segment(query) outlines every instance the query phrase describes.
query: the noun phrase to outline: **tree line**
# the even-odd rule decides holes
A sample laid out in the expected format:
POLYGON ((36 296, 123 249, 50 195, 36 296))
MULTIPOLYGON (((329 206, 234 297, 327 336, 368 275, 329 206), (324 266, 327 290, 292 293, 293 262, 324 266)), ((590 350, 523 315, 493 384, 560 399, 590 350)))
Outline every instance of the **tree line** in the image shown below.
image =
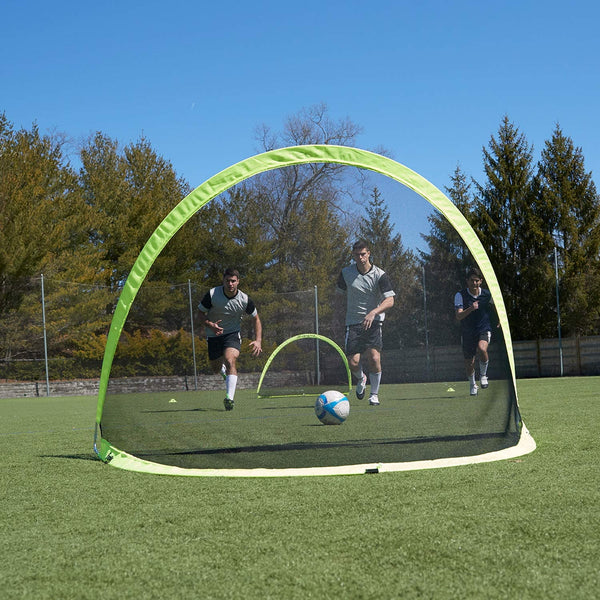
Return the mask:
MULTIPOLYGON (((456 344, 459 334, 453 315, 452 300, 473 261, 461 239, 441 214, 431 213, 423 252, 406 247, 391 218, 386 199, 365 173, 333 163, 289 166, 253 177, 206 205, 177 233, 155 262, 135 301, 126 326, 121 352, 123 373, 131 375, 131 364, 160 364, 162 371, 189 372, 188 352, 190 321, 188 289, 192 289, 194 306, 208 288, 219 284, 223 269, 234 265, 242 274, 242 284, 259 304, 267 342, 274 345, 295 334, 314 330, 314 309, 310 291, 317 285, 320 332, 340 341, 344 315, 334 289, 339 269, 349 261, 349 246, 359 236, 371 242, 377 263, 388 272, 398 293, 397 307, 390 312, 384 332, 386 347, 456 344), (175 358, 164 361, 165 347, 175 358)), ((46 299, 52 315, 47 337, 51 357, 60 357, 90 374, 98 368, 116 299, 137 256, 157 225, 192 188, 144 137, 124 146, 98 131, 78 148, 75 168, 64 136, 42 134, 37 126, 16 130, 5 114, 0 114, 0 359, 6 364, 40 357, 43 335, 39 314, 40 273, 44 275, 46 299)), ((600 202, 591 174, 585 170, 583 153, 557 125, 535 163, 531 144, 507 116, 483 149, 484 181, 478 182, 457 167, 445 191, 477 232, 501 283, 514 339, 553 337, 556 333, 556 265, 563 336, 600 333, 600 202)), ((306 108, 287 120, 280 132, 263 126, 257 138, 263 150, 299 144, 355 145, 361 128, 348 119, 334 120, 324 105, 306 108)), ((66 369, 63 376, 82 376, 66 369)))

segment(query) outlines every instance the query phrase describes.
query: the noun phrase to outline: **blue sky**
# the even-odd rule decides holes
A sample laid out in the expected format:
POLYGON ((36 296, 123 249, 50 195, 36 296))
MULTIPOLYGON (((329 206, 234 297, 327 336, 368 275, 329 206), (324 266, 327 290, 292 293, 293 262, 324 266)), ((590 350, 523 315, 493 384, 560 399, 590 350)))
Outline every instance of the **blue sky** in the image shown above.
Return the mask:
MULTIPOLYGON (((462 1, 443 0, 359 2, 354 0, 286 2, 121 1, 87 2, 4 0, 2 7, 3 30, 0 39, 0 109, 17 128, 38 124, 42 132, 64 132, 77 142, 99 130, 125 145, 145 135, 154 147, 194 187, 223 169, 258 152, 254 130, 263 123, 278 131, 287 117, 308 106, 325 102, 333 119, 349 118, 364 128, 355 145, 367 149, 385 148, 391 157, 414 170, 444 191, 457 165, 467 174, 482 181, 482 151, 506 114, 534 146, 535 159, 557 123, 582 151, 598 186, 600 169, 600 35, 600 4, 590 1, 558 2, 554 0, 462 1)), ((385 191, 391 214, 408 245, 418 244, 417 230, 426 230, 427 203, 405 206, 391 191, 385 191)))

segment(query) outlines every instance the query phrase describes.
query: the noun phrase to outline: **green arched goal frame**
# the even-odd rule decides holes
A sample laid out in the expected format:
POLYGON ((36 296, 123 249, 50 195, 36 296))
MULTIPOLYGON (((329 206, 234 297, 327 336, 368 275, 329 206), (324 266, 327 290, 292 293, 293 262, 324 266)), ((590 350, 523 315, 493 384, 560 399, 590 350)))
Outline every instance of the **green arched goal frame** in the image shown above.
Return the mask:
MULTIPOLYGON (((174 468, 147 462, 125 454, 102 438, 100 426, 112 364, 123 328, 133 302, 152 265, 168 242, 195 213, 213 199, 244 180, 263 172, 289 166, 312 163, 334 163, 373 171, 397 181, 420 195, 445 216, 462 238, 482 272, 495 303, 500 324, 503 330, 513 386, 516 392, 516 379, 512 343, 507 315, 500 287, 490 261, 476 234, 460 211, 441 191, 427 180, 407 167, 387 157, 368 151, 351 147, 331 145, 304 145, 272 150, 243 160, 218 173, 196 188, 176 205, 158 226, 141 251, 130 272, 116 306, 106 343, 99 385, 94 450, 102 460, 124 468, 158 473, 244 476, 298 474, 320 474, 319 469, 277 470, 266 472, 235 470, 230 472, 174 468)), ((485 461, 522 455, 533 450, 536 444, 522 423, 521 439, 518 445, 501 452, 477 457, 462 457, 449 464, 459 464, 485 461)), ((427 461, 408 463, 394 463, 378 470, 403 470, 439 466, 449 466, 447 459, 439 461, 427 461)), ((357 469, 349 468, 328 469, 326 473, 365 473, 364 465, 356 465, 357 469)))
POLYGON ((269 357, 264 366, 260 376, 256 394, 260 397, 260 392, 264 378, 268 370, 278 353, 284 349, 288 345, 296 341, 303 339, 313 339, 322 341, 332 346, 340 356, 346 371, 348 383, 348 391, 351 391, 352 385, 351 373, 347 359, 342 349, 334 341, 327 337, 316 333, 307 333, 303 334, 300 334, 287 339, 277 347, 269 357))

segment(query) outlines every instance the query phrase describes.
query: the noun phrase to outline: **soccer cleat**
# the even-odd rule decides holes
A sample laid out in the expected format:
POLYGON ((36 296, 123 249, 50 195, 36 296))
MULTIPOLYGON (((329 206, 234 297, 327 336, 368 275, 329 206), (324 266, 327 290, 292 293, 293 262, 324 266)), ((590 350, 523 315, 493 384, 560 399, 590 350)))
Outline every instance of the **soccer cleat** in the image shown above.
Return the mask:
POLYGON ((224 400, 224 406, 226 411, 230 411, 234 409, 234 400, 227 397, 224 400))
POLYGON ((476 384, 472 383, 471 382, 470 389, 470 395, 472 396, 476 396, 478 393, 478 387, 476 384))
POLYGON ((380 402, 377 394, 372 394, 369 399, 369 405, 376 406, 380 404, 380 402))
POLYGON ((226 380, 226 369, 225 364, 222 364, 220 371, 221 377, 222 375, 223 380, 226 380))
POLYGON ((488 388, 489 384, 487 376, 481 376, 480 380, 481 386, 484 389, 488 388))
POLYGON ((367 377, 364 373, 361 379, 357 384, 356 387, 356 395, 359 400, 361 400, 364 398, 366 389, 367 381, 367 377))

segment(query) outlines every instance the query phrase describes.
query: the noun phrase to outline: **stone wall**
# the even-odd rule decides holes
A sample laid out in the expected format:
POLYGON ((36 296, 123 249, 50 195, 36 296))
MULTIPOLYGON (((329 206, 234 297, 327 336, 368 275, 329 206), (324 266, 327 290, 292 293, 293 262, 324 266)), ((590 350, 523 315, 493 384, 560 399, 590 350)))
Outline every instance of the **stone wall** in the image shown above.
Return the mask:
MULTIPOLYGON (((187 391, 196 389, 193 377, 174 377, 135 377, 115 379, 110 381, 109 392, 114 393, 175 391, 187 391)), ((49 396, 98 395, 99 379, 93 379, 89 380, 59 381, 49 381, 49 396)), ((16 382, 0 383, 0 398, 9 398, 47 396, 47 389, 46 382, 40 381, 36 382, 16 382)), ((197 389, 202 390, 218 389, 224 386, 223 379, 219 376, 202 376, 197 379, 197 389)), ((238 389, 257 388, 259 373, 239 374, 238 389)))
MULTIPOLYGON (((196 389, 201 390, 224 390, 224 384, 221 375, 200 375, 195 383, 193 376, 143 377, 116 378, 109 381, 109 393, 127 393, 192 391, 196 389)), ((99 388, 99 379, 60 381, 49 381, 49 396, 97 395, 99 388)), ((35 382, 0 382, 0 398, 37 397, 44 397, 48 395, 45 381, 35 382)), ((260 373, 239 373, 237 389, 257 389, 260 373)), ((269 384, 278 387, 278 374, 271 373, 269 377, 269 384)), ((289 385, 291 373, 281 374, 281 385, 289 385)), ((306 381, 307 374, 293 374, 292 378, 297 378, 299 382, 306 381)))

